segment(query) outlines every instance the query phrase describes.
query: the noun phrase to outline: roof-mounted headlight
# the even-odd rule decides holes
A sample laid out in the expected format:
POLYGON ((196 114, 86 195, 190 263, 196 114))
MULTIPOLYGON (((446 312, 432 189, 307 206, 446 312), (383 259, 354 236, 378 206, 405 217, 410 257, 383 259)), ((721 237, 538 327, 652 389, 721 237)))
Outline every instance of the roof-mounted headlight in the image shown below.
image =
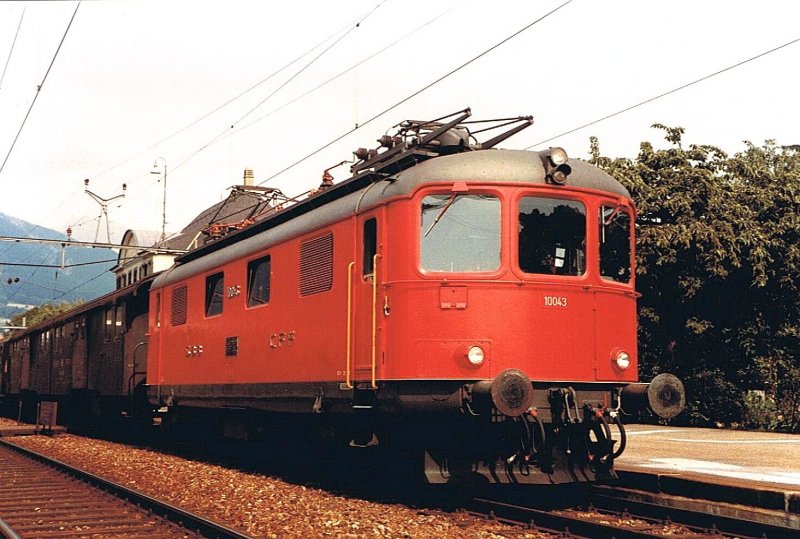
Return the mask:
POLYGON ((568 160, 568 156, 565 150, 559 147, 552 148, 539 152, 540 157, 545 170, 545 178, 548 182, 560 185, 564 185, 571 171, 571 167, 566 164, 568 160))
POLYGON ((558 166, 566 163, 568 159, 568 155, 564 149, 559 147, 554 147, 549 149, 549 158, 553 165, 553 166, 558 167, 558 166))

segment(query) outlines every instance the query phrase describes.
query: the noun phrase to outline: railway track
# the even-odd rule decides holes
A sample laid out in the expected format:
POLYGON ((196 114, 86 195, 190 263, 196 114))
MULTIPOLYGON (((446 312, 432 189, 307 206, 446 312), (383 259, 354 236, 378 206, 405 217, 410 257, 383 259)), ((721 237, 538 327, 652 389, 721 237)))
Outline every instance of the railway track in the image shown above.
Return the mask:
POLYGON ((579 507, 554 510, 535 509, 520 501, 477 498, 471 500, 467 509, 469 513, 509 523, 515 523, 529 528, 563 537, 595 539, 639 539, 656 537, 691 538, 781 539, 800 536, 800 526, 790 518, 782 519, 776 515, 758 515, 744 507, 734 508, 727 504, 717 504, 707 501, 688 503, 674 496, 647 494, 608 487, 591 487, 579 507))
POLYGON ((0 440, 0 536, 10 539, 100 537, 131 538, 146 538, 209 537, 225 539, 244 539, 248 536, 199 516, 37 453, 0 440))

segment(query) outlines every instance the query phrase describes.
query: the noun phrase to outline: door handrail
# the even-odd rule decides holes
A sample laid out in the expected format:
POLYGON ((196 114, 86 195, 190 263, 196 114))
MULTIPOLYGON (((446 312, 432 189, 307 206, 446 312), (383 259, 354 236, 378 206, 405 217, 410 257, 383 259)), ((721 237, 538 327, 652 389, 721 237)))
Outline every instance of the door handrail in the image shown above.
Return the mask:
POLYGON ((355 266, 355 261, 349 263, 348 268, 347 306, 346 340, 346 379, 345 384, 348 389, 353 389, 353 385, 351 379, 352 342, 352 298, 353 276, 353 270, 355 266))
POLYGON ((376 378, 377 341, 377 319, 378 275, 378 259, 380 255, 376 254, 373 256, 372 303, 372 336, 371 379, 371 386, 373 389, 377 389, 376 378))

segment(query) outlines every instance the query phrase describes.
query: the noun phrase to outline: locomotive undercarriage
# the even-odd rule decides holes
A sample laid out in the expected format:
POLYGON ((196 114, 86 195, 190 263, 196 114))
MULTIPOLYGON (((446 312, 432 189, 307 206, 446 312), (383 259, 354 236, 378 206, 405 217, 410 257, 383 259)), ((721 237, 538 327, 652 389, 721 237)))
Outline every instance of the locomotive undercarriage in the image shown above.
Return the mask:
POLYGON ((578 391, 568 386, 533 390, 534 404, 517 416, 506 415, 493 405, 476 410, 475 401, 465 398, 461 416, 452 422, 452 428, 441 429, 425 453, 425 472, 428 482, 473 481, 492 483, 547 484, 593 481, 615 477, 612 462, 624 451, 625 433, 616 410, 607 408, 604 404, 613 396, 609 391, 578 391))
POLYGON ((348 389, 342 384, 295 384, 238 386, 235 396, 231 387, 224 402, 219 400, 222 391, 217 386, 214 400, 205 400, 198 390, 192 397, 184 385, 162 402, 174 418, 168 422, 178 426, 182 414, 194 408, 205 422, 215 417, 216 426, 208 425, 214 436, 244 440, 305 441, 320 451, 374 449, 391 456, 391 466, 402 466, 412 461, 422 465, 428 483, 472 482, 535 484, 553 484, 596 481, 614 477, 614 461, 625 449, 625 432, 619 415, 632 413, 648 408, 661 415, 678 412, 683 407, 683 388, 674 377, 654 381, 650 384, 628 384, 531 382, 523 372, 510 368, 491 380, 412 380, 381 381, 375 389, 367 382, 348 389), (201 412, 212 407, 212 414, 201 412))
POLYGON ((458 393, 460 398, 459 417, 431 429, 425 451, 425 474, 430 483, 445 483, 455 480, 476 480, 492 483, 550 484, 601 480, 615 477, 614 461, 625 450, 626 434, 620 416, 648 410, 663 418, 675 417, 683 408, 685 401, 683 384, 671 374, 661 374, 648 384, 559 384, 531 382, 523 372, 508 368, 492 380, 464 384, 458 393))

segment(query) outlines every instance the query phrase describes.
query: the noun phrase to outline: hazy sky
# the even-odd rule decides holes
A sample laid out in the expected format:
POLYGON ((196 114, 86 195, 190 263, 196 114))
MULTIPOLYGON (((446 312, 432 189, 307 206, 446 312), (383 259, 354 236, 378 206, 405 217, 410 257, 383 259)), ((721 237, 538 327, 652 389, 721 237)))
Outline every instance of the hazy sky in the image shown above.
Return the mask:
MULTIPOLYGON (((126 198, 109 206, 116 242, 125 228, 161 230, 163 184, 151 172, 155 160, 168 165, 167 230, 178 231, 201 210, 226 196, 228 187, 241 182, 243 168, 252 166, 258 183, 433 82, 560 6, 563 1, 350 0, 351 1, 235 2, 94 1, 82 3, 56 57, 56 51, 76 7, 76 2, 0 2, 0 65, 5 67, 0 93, 0 160, 4 160, 35 97, 35 103, 0 176, 0 212, 61 230, 71 225, 79 238, 93 240, 100 206, 84 193, 83 179, 90 178, 90 189, 106 199, 120 193, 123 181, 128 185, 126 198), (286 104, 374 54, 372 58, 292 104, 286 104), (249 93, 208 114, 264 80, 249 93), (272 78, 267 77, 300 58, 272 78)), ((780 144, 799 144, 800 43, 793 44, 670 95, 568 135, 558 135, 674 89, 800 38, 800 3, 795 1, 574 0, 472 63, 268 183, 292 196, 318 184, 323 169, 349 157, 358 146, 376 147, 375 139, 403 119, 431 119, 470 106, 474 119, 532 115, 536 124, 503 144, 512 148, 563 146, 572 156, 587 157, 590 135, 598 136, 605 155, 634 157, 642 139, 661 143, 662 135, 649 127, 654 123, 686 127, 686 143, 714 144, 731 153, 744 149, 743 139, 759 144, 772 137, 780 144)), ((337 181, 347 178, 345 167, 334 170, 337 181)))

